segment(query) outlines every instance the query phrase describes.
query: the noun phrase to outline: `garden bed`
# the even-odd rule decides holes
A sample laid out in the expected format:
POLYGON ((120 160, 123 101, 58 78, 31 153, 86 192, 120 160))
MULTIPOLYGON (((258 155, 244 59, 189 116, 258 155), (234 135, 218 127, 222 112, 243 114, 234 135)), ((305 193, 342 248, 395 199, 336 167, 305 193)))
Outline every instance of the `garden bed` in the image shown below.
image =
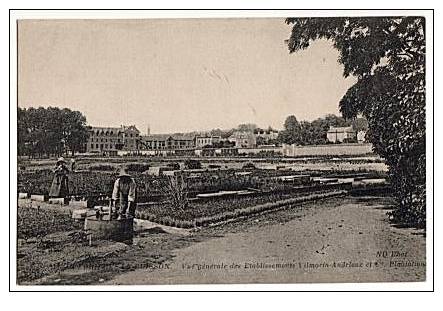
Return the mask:
POLYGON ((72 219, 70 214, 54 210, 33 208, 28 206, 18 207, 17 214, 18 218, 17 229, 17 280, 18 284, 26 284, 40 278, 68 269, 78 266, 82 266, 85 262, 92 261, 106 257, 112 256, 126 249, 126 245, 121 243, 117 243, 110 241, 97 241, 91 246, 88 238, 83 229, 83 222, 77 222, 72 219))
POLYGON ((147 220, 168 226, 183 228, 191 228, 204 226, 235 219, 294 205, 294 204, 346 194, 347 191, 338 186, 335 190, 331 189, 327 191, 318 191, 314 193, 306 194, 294 192, 290 193, 271 193, 254 197, 237 197, 214 199, 209 201, 205 200, 199 200, 191 201, 186 209, 178 209, 164 203, 160 204, 149 204, 140 206, 136 212, 136 218, 147 220))
POLYGON ((61 213, 56 211, 44 210, 38 208, 24 207, 18 207, 17 220, 17 238, 26 240, 30 238, 39 238, 55 232, 64 231, 64 232, 82 229, 82 224, 73 221, 70 215, 61 213))
MULTIPOLYGON (((218 191, 234 191, 249 188, 259 188, 262 190, 277 190, 286 189, 307 181, 297 180, 291 184, 277 180, 273 180, 272 177, 284 175, 283 173, 274 171, 260 170, 254 171, 253 176, 240 176, 236 175, 234 170, 227 171, 208 172, 204 171, 200 172, 198 178, 187 177, 187 191, 189 196, 192 197, 199 193, 204 193, 218 191)), ((112 192, 114 182, 117 177, 117 173, 113 172, 82 171, 68 174, 68 178, 70 194, 78 199, 96 199, 103 197, 110 196, 112 192)), ((18 175, 18 192, 42 195, 47 195, 50 189, 53 177, 53 173, 49 170, 42 170, 33 172, 20 172, 18 175)), ((159 177, 147 175, 139 172, 131 173, 137 184, 137 196, 139 202, 146 202, 149 200, 159 200, 164 194, 162 186, 166 177, 159 177)))

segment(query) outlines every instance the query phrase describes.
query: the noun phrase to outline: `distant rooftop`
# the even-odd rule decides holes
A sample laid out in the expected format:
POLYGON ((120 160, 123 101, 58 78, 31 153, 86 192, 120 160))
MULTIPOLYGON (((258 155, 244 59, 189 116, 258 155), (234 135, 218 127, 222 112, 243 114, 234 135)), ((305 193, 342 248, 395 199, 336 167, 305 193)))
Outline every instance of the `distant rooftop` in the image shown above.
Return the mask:
POLYGON ((144 135, 143 134, 142 139, 147 140, 163 140, 165 141, 169 139, 178 140, 193 140, 194 138, 194 136, 189 135, 169 134, 152 134, 148 135, 144 135))
POLYGON ((328 133, 333 133, 350 132, 355 132, 355 130, 351 127, 353 126, 349 126, 347 127, 330 127, 330 130, 329 128, 328 133))

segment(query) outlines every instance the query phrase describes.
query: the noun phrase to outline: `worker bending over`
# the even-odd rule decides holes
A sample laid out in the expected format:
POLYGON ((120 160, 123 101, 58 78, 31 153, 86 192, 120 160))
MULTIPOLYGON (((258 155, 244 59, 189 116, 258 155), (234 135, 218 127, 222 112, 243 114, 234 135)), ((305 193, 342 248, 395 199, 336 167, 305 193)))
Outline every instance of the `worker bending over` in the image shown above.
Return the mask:
POLYGON ((136 184, 134 179, 130 176, 125 168, 121 168, 118 177, 115 182, 112 195, 112 199, 115 212, 113 213, 113 217, 118 219, 135 216, 136 202, 136 184), (119 207, 117 210, 116 203, 117 200, 119 200, 119 207))

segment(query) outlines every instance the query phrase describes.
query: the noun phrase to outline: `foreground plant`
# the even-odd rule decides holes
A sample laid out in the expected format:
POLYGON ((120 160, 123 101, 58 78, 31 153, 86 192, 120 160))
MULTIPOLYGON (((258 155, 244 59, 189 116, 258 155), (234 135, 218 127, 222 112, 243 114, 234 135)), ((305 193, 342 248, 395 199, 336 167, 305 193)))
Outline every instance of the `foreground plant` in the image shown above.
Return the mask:
POLYGON ((162 181, 161 189, 164 195, 168 200, 173 208, 183 211, 187 210, 189 203, 187 195, 188 195, 188 184, 186 180, 182 174, 178 175, 168 176, 162 181))

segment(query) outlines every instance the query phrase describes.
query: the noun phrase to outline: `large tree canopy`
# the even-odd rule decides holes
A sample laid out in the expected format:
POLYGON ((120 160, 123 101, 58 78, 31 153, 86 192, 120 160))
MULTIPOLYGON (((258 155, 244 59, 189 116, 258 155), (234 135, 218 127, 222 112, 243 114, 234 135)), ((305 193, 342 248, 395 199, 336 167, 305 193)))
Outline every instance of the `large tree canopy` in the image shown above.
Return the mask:
POLYGON ((290 53, 307 48, 312 41, 320 39, 330 40, 339 52, 339 63, 343 64, 345 77, 353 74, 358 80, 347 92, 339 103, 341 113, 347 118, 354 118, 360 113, 368 120, 370 132, 369 139, 373 144, 374 150, 384 158, 390 169, 390 177, 398 203, 398 208, 392 215, 396 220, 422 226, 425 225, 426 178, 425 157, 425 19, 421 17, 404 17, 301 18, 289 18, 285 21, 293 26, 291 35, 287 42, 290 53))
POLYGON ((294 115, 291 115, 286 118, 284 125, 284 130, 279 133, 279 138, 278 136, 279 141, 280 141, 287 144, 300 144, 301 138, 300 136, 301 132, 301 127, 298 121, 294 115))
POLYGON ((69 150, 73 154, 78 151, 82 151, 89 135, 86 125, 86 118, 78 111, 72 111, 66 108, 62 109, 51 107, 45 108, 44 107, 26 109, 18 108, 18 155, 38 156, 47 155, 61 155, 69 150))

